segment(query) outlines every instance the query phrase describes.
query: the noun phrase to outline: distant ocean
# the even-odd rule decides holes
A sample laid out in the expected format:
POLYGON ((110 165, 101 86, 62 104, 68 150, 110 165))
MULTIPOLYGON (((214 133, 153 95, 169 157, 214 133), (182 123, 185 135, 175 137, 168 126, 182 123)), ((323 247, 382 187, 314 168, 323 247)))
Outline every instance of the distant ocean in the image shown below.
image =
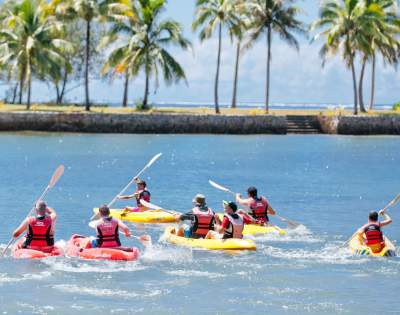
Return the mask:
MULTIPOLYGON (((270 103, 270 109, 295 110, 323 110, 346 109, 350 110, 353 108, 353 104, 344 104, 322 103, 270 103)), ((157 108, 179 108, 197 108, 208 107, 213 108, 215 104, 207 102, 154 102, 152 105, 157 108)), ((238 103, 238 108, 246 108, 263 109, 265 104, 261 103, 238 103)), ((374 107, 375 110, 388 110, 392 109, 393 104, 376 104, 374 107)), ((220 108, 228 108, 232 105, 229 103, 220 103, 220 108)), ((121 103, 108 103, 112 106, 120 106, 121 103)), ((107 104, 105 101, 104 104, 107 104)))

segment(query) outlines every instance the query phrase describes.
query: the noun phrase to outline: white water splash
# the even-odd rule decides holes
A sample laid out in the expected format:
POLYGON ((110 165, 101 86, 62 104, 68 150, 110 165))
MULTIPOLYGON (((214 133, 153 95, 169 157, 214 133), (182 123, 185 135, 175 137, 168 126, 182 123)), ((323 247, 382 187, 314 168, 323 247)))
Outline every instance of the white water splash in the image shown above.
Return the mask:
POLYGON ((96 287, 87 287, 75 285, 65 284, 61 284, 59 285, 55 285, 51 287, 62 292, 77 294, 82 295, 87 295, 99 297, 114 297, 118 296, 118 298, 123 299, 140 298, 153 297, 161 295, 167 295, 170 291, 166 289, 141 290, 140 292, 122 290, 110 289, 103 288, 103 289, 96 287))
POLYGON ((0 273, 0 284, 3 283, 9 283, 25 281, 34 280, 38 281, 47 278, 49 278, 52 274, 53 273, 46 271, 42 272, 33 274, 23 274, 17 277, 13 276, 9 276, 8 274, 4 273, 0 273))
POLYGON ((143 270, 148 268, 135 261, 131 262, 97 261, 86 261, 79 259, 73 259, 65 257, 57 257, 57 259, 47 259, 42 261, 52 269, 58 271, 76 273, 86 273, 95 272, 102 273, 129 272, 134 272, 143 270))
POLYGON ((255 240, 261 242, 268 242, 272 241, 277 242, 293 242, 310 243, 314 243, 323 242, 323 239, 314 235, 309 229, 302 225, 301 225, 293 229, 286 229, 286 234, 280 235, 278 232, 274 233, 270 233, 256 237, 255 240))
POLYGON ((369 259, 364 256, 354 256, 349 249, 339 246, 335 244, 327 244, 321 249, 312 250, 302 249, 283 249, 270 246, 264 248, 263 251, 266 255, 273 257, 294 260, 298 260, 304 263, 332 264, 360 264, 365 262, 369 259))
POLYGON ((171 271, 167 271, 164 273, 171 275, 179 276, 184 277, 203 277, 211 279, 221 278, 226 277, 224 274, 218 273, 209 272, 205 271, 191 270, 173 270, 171 271))
POLYGON ((190 262, 193 260, 193 254, 191 248, 173 247, 174 248, 168 247, 164 247, 160 245, 153 245, 151 246, 147 246, 141 256, 141 260, 148 262, 155 262, 166 261, 178 264, 190 262))

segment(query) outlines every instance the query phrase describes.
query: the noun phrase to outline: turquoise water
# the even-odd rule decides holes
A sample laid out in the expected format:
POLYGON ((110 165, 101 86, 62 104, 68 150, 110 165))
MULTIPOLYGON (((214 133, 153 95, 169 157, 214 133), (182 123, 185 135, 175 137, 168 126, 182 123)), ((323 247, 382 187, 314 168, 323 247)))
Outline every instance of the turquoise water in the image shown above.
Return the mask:
MULTIPOLYGON (((399 192, 400 137, 275 136, 95 135, 23 133, 18 134, 4 133, 0 136, 0 211, 2 218, 0 229, 0 247, 4 248, 12 231, 24 217, 57 166, 61 163, 65 165, 65 174, 48 196, 48 203, 58 211, 57 238, 63 245, 73 232, 88 235, 94 232, 86 225, 93 207, 110 200, 151 157, 161 151, 163 155, 144 176, 153 194, 152 201, 165 207, 184 211, 190 209, 192 197, 199 192, 205 193, 212 208, 221 209, 221 200, 230 197, 207 184, 209 178, 243 193, 249 184, 258 186, 281 215, 300 222, 306 226, 290 232, 284 237, 273 235, 256 239, 258 251, 235 255, 186 249, 159 242, 164 226, 129 225, 136 234, 150 233, 154 246, 145 249, 133 239, 124 240, 124 245, 136 245, 143 251, 139 261, 124 263, 84 261, 60 257, 37 261, 14 260, 9 256, 0 260, 0 314, 232 314, 236 313, 253 314, 400 314, 398 295, 400 287, 400 258, 380 259, 352 256, 348 249, 339 247, 366 219, 368 211, 382 207, 399 192)), ((393 241, 400 240, 400 205, 389 211, 395 222, 384 231, 393 241)))

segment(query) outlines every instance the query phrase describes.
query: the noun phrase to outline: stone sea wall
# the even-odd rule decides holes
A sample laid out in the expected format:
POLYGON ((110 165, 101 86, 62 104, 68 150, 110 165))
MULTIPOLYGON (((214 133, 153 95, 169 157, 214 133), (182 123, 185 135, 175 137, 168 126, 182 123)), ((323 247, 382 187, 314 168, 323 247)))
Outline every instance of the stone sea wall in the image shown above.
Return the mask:
MULTIPOLYGON (((119 114, 85 113, 34 112, 1 112, 0 117, 0 131, 49 131, 72 132, 105 133, 157 133, 164 134, 173 133, 177 134, 182 133, 194 134, 198 133, 213 134, 286 134, 288 130, 286 116, 263 115, 253 116, 208 115, 166 114, 119 114)), ((331 134, 356 135, 400 135, 400 115, 366 116, 327 116, 319 115, 317 119, 322 133, 331 134)))
POLYGON ((384 115, 380 116, 319 116, 318 119, 323 133, 332 134, 355 135, 400 135, 400 115, 384 115))
POLYGON ((287 124, 284 116, 270 116, 266 115, 256 116, 194 115, 154 114, 112 114, 80 113, 36 112, 4 112, 0 114, 0 131, 52 131, 75 132, 102 133, 201 133, 224 134, 285 134, 287 129, 287 124))

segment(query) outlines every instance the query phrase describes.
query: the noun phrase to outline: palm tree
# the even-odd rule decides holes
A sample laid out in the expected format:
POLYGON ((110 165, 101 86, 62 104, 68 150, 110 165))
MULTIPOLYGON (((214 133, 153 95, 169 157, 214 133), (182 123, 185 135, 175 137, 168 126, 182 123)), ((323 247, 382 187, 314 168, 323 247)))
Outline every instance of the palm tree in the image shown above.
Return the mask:
POLYGON ((168 51, 167 47, 174 46, 187 50, 190 46, 190 42, 184 38, 180 24, 171 19, 161 20, 161 15, 166 3, 166 0, 139 0, 137 4, 135 2, 131 2, 132 12, 136 12, 137 18, 137 23, 130 23, 126 26, 131 29, 125 29, 128 36, 125 42, 122 42, 120 46, 113 51, 112 58, 118 60, 124 71, 127 67, 132 75, 136 75, 139 71, 143 70, 145 75, 145 88, 142 106, 143 110, 148 108, 149 85, 151 77, 154 77, 157 87, 159 80, 159 73, 161 72, 166 83, 169 84, 180 81, 182 79, 186 80, 186 76, 182 67, 168 51))
POLYGON ((320 9, 320 18, 312 24, 311 29, 323 29, 320 33, 315 36, 313 40, 315 40, 322 36, 326 37, 326 41, 320 50, 320 54, 323 59, 323 65, 328 55, 334 55, 341 52, 343 58, 346 62, 347 67, 351 68, 353 82, 354 104, 354 114, 358 115, 358 99, 357 80, 355 70, 355 60, 356 54, 361 42, 365 40, 362 26, 367 23, 363 20, 365 17, 364 2, 357 0, 325 0, 320 9))
POLYGON ((137 27, 139 22, 137 8, 130 0, 112 4, 108 13, 110 28, 106 36, 104 36, 100 45, 100 49, 104 47, 110 46, 114 47, 108 56, 102 70, 103 75, 109 73, 112 79, 117 74, 123 75, 124 79, 124 85, 122 105, 123 107, 127 107, 128 103, 128 91, 130 78, 137 75, 138 69, 135 63, 135 59, 138 46, 135 40, 135 36, 137 35, 137 27))
MULTIPOLYGON (((365 56, 370 59, 372 64, 371 71, 371 92, 368 111, 372 110, 374 102, 375 90, 376 55, 377 53, 381 54, 384 60, 390 64, 396 65, 399 57, 398 53, 400 50, 400 44, 396 37, 400 32, 400 20, 397 13, 398 8, 396 0, 366 0, 366 4, 370 9, 372 11, 377 13, 374 20, 374 25, 371 32, 369 32, 368 40, 369 44, 363 51, 365 56)), ((362 82, 361 80, 360 89, 360 97, 362 97, 362 82)))
POLYGON ((8 11, 7 18, 3 20, 0 32, 0 57, 0 65, 7 65, 10 77, 14 73, 18 73, 20 91, 19 100, 22 104, 22 95, 24 87, 27 86, 28 93, 27 98, 27 109, 30 109, 32 77, 34 73, 40 78, 44 73, 48 73, 57 69, 58 65, 63 63, 65 60, 61 53, 61 50, 68 50, 70 46, 68 42, 59 37, 59 32, 64 25, 46 14, 48 3, 44 0, 24 0, 24 1, 16 3, 8 11))
POLYGON ((203 27, 200 32, 199 36, 201 41, 210 38, 217 27, 218 27, 218 41, 217 64, 216 74, 215 77, 214 92, 215 110, 217 114, 220 114, 218 89, 221 58, 222 34, 222 30, 225 26, 231 30, 238 24, 240 20, 236 10, 236 1, 232 0, 196 0, 196 16, 193 25, 193 30, 197 30, 198 28, 203 27))
POLYGON ((246 10, 245 1, 241 0, 236 0, 234 9, 237 11, 237 15, 239 19, 236 24, 232 23, 231 28, 229 31, 232 40, 234 37, 236 40, 236 53, 234 73, 233 88, 232 102, 231 107, 236 109, 237 105, 237 90, 239 69, 240 59, 242 51, 241 47, 244 36, 248 29, 249 23, 249 19, 248 13, 246 10))
POLYGON ((299 50, 299 46, 298 42, 293 34, 294 32, 303 33, 304 29, 303 23, 296 18, 300 10, 294 5, 295 0, 250 0, 247 5, 249 14, 252 18, 250 29, 250 40, 246 47, 249 47, 256 41, 260 39, 264 33, 266 36, 267 56, 266 61, 266 84, 265 107, 267 114, 269 110, 270 88, 270 73, 271 53, 272 37, 273 33, 278 34, 281 39, 291 46, 298 50, 299 50))

